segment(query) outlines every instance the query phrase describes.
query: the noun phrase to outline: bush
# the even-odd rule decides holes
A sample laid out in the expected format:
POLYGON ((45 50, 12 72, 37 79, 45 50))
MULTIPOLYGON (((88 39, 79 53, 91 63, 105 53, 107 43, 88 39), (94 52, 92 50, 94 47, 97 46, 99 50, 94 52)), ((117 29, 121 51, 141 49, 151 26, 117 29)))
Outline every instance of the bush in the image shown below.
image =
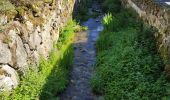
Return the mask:
POLYGON ((122 7, 121 8, 121 4, 120 0, 97 0, 102 6, 102 10, 107 13, 115 13, 113 14, 118 13, 119 13, 122 7))
POLYGON ((90 9, 88 9, 92 4, 92 0, 78 0, 78 4, 75 6, 78 6, 74 8, 78 8, 73 10, 75 11, 73 17, 76 21, 80 22, 85 21, 90 17, 88 14, 88 10, 90 9))
POLYGON ((97 47, 97 54, 96 71, 91 81, 92 87, 94 92, 101 94, 103 94, 105 99, 108 100, 159 100, 166 95, 166 83, 165 76, 163 72, 163 66, 164 66, 160 57, 156 50, 155 40, 153 34, 152 28, 147 27, 140 22, 136 20, 135 14, 131 10, 123 9, 122 8, 121 12, 115 15, 109 14, 105 16, 103 21, 104 29, 101 33, 96 45, 97 47))

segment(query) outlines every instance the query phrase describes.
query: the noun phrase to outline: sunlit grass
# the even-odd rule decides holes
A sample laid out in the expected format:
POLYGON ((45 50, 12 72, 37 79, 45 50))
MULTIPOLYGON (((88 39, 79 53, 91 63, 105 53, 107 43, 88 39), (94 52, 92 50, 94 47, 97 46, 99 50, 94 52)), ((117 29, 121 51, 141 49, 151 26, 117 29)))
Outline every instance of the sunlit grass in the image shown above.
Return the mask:
POLYGON ((76 23, 72 21, 69 21, 67 25, 68 26, 65 26, 61 32, 58 42, 57 42, 54 47, 56 47, 51 51, 50 56, 48 60, 46 60, 42 57, 41 56, 40 64, 38 68, 38 71, 30 69, 26 75, 26 76, 23 77, 19 86, 14 90, 12 94, 9 94, 5 93, 0 96, 1 100, 39 100, 37 99, 44 100, 50 100, 54 99, 54 100, 58 99, 57 96, 57 94, 63 91, 68 83, 68 79, 70 70, 72 65, 73 57, 73 50, 72 46, 74 35, 75 30, 76 32, 76 23))

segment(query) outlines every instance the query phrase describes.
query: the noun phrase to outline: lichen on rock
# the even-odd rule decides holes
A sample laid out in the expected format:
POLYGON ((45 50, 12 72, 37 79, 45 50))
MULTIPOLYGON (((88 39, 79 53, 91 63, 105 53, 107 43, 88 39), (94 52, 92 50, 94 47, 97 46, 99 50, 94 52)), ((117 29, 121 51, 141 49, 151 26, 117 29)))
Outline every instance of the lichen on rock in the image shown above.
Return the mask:
MULTIPOLYGON (((9 67, 15 71, 21 76, 25 75, 29 69, 33 69, 38 70, 38 66, 40 57, 42 57, 48 60, 49 54, 53 48, 53 43, 55 42, 56 43, 59 37, 60 28, 62 28, 72 16, 71 17, 72 13, 74 4, 74 0, 0 0, 0 65, 9 67)), ((0 89, 5 90, 1 88, 3 87, 7 87, 8 89, 12 89, 12 84, 13 86, 12 80, 10 77, 2 76, 5 77, 1 80, 0 78, 0 89), (6 82, 8 83, 3 83, 6 82)))

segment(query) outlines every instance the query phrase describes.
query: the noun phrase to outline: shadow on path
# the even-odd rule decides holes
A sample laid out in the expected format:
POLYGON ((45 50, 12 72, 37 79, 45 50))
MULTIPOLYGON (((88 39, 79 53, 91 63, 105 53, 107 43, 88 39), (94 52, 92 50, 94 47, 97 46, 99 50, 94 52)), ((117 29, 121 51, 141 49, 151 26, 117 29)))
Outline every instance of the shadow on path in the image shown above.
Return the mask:
MULTIPOLYGON (((96 52, 95 43, 97 39, 100 32, 101 31, 103 30, 103 27, 101 23, 102 17, 103 16, 99 16, 96 18, 89 18, 87 22, 82 23, 82 26, 87 26, 88 28, 88 30, 83 32, 76 33, 74 44, 74 56, 73 67, 70 78, 70 83, 65 91, 60 97, 61 100, 98 100, 99 97, 93 94, 90 84, 90 80, 93 74, 95 61, 96 61, 96 52)), ((97 3, 98 2, 94 2, 92 8, 89 8, 90 11, 88 12, 92 12, 91 10, 95 8, 97 8, 97 10, 101 10, 100 9, 97 3)))

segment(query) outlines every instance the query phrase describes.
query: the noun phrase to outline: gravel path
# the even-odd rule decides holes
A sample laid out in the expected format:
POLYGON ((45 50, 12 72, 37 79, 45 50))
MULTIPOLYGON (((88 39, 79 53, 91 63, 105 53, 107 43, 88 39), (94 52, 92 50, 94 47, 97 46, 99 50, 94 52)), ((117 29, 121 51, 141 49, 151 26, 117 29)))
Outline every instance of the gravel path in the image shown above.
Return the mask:
MULTIPOLYGON (((97 17, 99 18, 93 19, 94 18, 89 18, 87 22, 82 23, 83 26, 87 26, 88 28, 88 30, 84 32, 76 33, 76 35, 74 45, 74 63, 72 71, 70 78, 70 83, 67 88, 65 92, 60 96, 60 100, 99 100, 99 97, 94 95, 90 86, 90 78, 92 77, 93 73, 94 66, 96 58, 96 54, 95 43, 100 32, 103 28, 100 21, 101 21, 102 17, 102 16, 97 17)), ((92 10, 100 11, 100 6, 96 3, 98 2, 94 2, 92 8, 88 9, 91 10, 88 12, 92 12, 92 10)))

